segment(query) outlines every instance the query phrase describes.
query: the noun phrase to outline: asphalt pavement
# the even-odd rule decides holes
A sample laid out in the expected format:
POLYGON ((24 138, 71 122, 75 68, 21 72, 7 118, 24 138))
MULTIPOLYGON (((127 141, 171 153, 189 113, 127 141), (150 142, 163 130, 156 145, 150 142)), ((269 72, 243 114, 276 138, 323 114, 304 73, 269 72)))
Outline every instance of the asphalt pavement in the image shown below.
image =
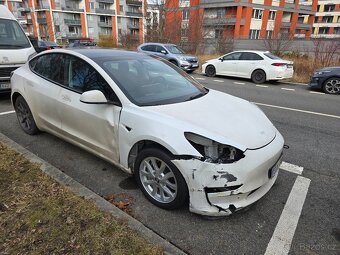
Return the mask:
MULTIPOLYGON (((148 227, 184 251, 191 254, 270 254, 270 247, 280 248, 281 244, 292 244, 288 248, 289 254, 339 254, 340 250, 340 121, 340 97, 309 90, 306 85, 275 83, 266 83, 259 86, 245 80, 218 77, 210 78, 195 74, 192 76, 207 87, 246 99, 257 103, 282 134, 289 149, 285 150, 284 161, 290 163, 294 169, 304 169, 297 173, 281 169, 277 180, 270 192, 246 211, 239 212, 231 216, 216 219, 206 218, 190 213, 187 208, 173 211, 167 211, 154 206, 144 198, 133 178, 104 161, 54 136, 44 133, 34 136, 27 135, 20 129, 8 95, 0 95, 0 132, 59 169, 101 196, 113 194, 123 194, 132 200, 132 215, 148 227), (305 185, 299 186, 299 180, 304 181, 305 185)), ((225 117, 229 117, 227 111, 225 117)))

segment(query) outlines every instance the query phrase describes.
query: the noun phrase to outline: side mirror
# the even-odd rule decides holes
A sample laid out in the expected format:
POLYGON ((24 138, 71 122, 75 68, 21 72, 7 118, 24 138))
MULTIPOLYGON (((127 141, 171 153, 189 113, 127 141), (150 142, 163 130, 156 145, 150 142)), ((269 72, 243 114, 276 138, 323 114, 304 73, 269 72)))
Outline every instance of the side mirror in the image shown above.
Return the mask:
POLYGON ((168 53, 164 50, 161 50, 161 54, 162 53, 166 55, 168 53))
POLYGON ((220 57, 219 59, 222 63, 224 61, 223 57, 220 57))
POLYGON ((107 104, 108 102, 106 98, 102 92, 98 90, 90 90, 92 91, 87 91, 82 94, 80 98, 80 100, 82 103, 91 104, 107 104))

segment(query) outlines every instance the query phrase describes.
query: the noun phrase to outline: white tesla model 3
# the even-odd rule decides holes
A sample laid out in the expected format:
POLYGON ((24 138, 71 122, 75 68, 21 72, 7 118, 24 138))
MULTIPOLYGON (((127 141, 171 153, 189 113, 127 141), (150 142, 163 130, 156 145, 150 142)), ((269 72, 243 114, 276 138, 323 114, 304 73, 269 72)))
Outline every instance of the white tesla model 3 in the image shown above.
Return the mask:
POLYGON ((258 107, 248 101, 223 93, 205 88, 183 71, 164 60, 134 52, 104 49, 89 49, 65 50, 59 49, 39 54, 22 67, 16 70, 12 76, 12 100, 20 125, 25 132, 32 135, 42 131, 46 131, 81 147, 114 164, 129 173, 134 175, 143 193, 153 204, 166 209, 174 209, 189 203, 190 211, 200 214, 215 216, 228 215, 255 202, 268 192, 277 178, 284 142, 283 137, 258 107))

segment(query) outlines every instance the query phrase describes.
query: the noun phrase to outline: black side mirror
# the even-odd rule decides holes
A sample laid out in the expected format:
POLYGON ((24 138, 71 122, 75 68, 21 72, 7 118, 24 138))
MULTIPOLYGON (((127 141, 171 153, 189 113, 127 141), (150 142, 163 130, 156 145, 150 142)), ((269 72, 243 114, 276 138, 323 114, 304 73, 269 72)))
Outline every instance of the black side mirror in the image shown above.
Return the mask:
POLYGON ((221 58, 218 59, 222 62, 224 61, 223 57, 222 56, 221 58))

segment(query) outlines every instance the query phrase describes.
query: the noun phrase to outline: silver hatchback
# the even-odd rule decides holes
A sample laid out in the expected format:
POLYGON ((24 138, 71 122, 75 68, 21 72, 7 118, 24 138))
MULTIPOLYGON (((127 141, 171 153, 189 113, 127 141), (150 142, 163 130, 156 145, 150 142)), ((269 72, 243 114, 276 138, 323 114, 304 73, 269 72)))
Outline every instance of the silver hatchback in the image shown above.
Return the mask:
POLYGON ((188 72, 192 72, 198 68, 199 66, 198 58, 195 56, 185 54, 185 52, 175 44, 148 43, 144 43, 144 44, 139 45, 137 49, 140 52, 144 52, 161 57, 169 61, 179 67, 188 72))

